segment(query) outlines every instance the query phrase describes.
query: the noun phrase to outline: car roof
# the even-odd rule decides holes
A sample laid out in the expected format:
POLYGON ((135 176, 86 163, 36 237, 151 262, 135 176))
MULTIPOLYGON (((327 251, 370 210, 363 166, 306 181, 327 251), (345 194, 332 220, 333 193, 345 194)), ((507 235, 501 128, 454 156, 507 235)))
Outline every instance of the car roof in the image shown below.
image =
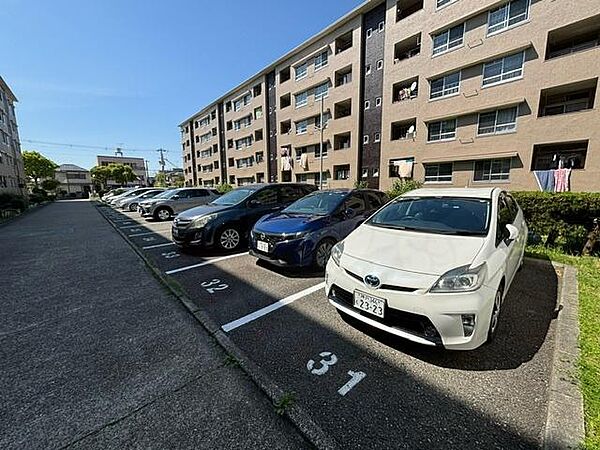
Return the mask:
POLYGON ((474 198, 489 199, 493 198, 494 192, 499 189, 495 187, 487 187, 483 188, 423 188, 411 191, 407 193, 403 194, 403 196, 412 197, 416 196, 423 197, 451 197, 474 198))

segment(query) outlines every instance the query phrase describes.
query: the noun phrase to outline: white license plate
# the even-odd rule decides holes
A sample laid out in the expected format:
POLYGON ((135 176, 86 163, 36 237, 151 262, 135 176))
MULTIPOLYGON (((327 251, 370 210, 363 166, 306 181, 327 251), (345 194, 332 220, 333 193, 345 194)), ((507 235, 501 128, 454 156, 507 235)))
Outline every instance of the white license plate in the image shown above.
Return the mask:
POLYGON ((378 317, 383 318, 385 309, 386 301, 385 299, 377 297, 364 293, 360 291, 356 290, 354 293, 354 306, 359 309, 374 315, 378 317))
POLYGON ((267 253, 269 252, 269 245, 267 242, 261 241, 257 241, 257 249, 260 251, 267 253))

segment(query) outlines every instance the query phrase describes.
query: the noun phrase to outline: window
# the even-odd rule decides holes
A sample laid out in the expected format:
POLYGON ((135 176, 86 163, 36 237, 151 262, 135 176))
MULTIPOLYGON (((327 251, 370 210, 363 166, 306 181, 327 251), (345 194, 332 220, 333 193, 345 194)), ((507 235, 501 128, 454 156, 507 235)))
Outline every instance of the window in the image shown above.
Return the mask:
POLYGON ((485 182, 509 180, 511 165, 511 161, 510 157, 505 159, 500 159, 477 161, 475 162, 474 173, 474 181, 485 182))
POLYGON ((366 178, 368 177, 369 169, 367 168, 363 168, 361 174, 362 178, 366 178))
POLYGON ((502 193, 498 200, 498 214, 496 234, 496 238, 495 240, 496 246, 499 246, 505 238, 507 234, 506 225, 511 224, 514 220, 513 213, 507 203, 504 195, 502 193))
POLYGON ((234 128, 235 130, 239 130, 243 127, 244 128, 251 126, 252 119, 250 114, 247 116, 242 118, 234 122, 234 128))
POLYGON ((381 141, 381 136, 380 132, 376 132, 374 135, 374 142, 376 142, 376 143, 381 141))
POLYGON ((340 166, 334 166, 334 179, 337 180, 346 180, 350 178, 350 165, 342 165, 340 166))
POLYGON ((509 132, 516 130, 516 126, 518 107, 503 109, 485 113, 480 113, 479 118, 478 131, 478 135, 493 134, 497 134, 509 132))
POLYGON ((328 53, 329 52, 325 51, 315 57, 314 61, 315 71, 319 70, 324 67, 327 66, 328 62, 328 53))
POLYGON ((438 8, 438 9, 455 2, 456 0, 436 0, 436 8, 438 8))
POLYGON ((525 53, 521 52, 516 54, 492 61, 484 64, 483 73, 483 86, 485 86, 500 83, 520 78, 523 73, 523 68, 525 53))
POLYGON ((299 187, 295 186, 288 186, 282 185, 284 186, 279 186, 279 194, 280 198, 279 199, 280 203, 287 204, 291 203, 295 201, 304 196, 303 191, 299 187))
POLYGON ((377 70, 382 70, 383 68, 383 60, 378 60, 376 64, 377 70))
POLYGON ((461 72, 459 71, 431 81, 430 84, 430 99, 440 98, 456 94, 459 92, 461 72))
POLYGON ((382 103, 382 99, 381 97, 377 97, 375 102, 375 106, 378 107, 380 107, 382 103))
POLYGON ((278 201, 277 187, 269 187, 264 189, 263 189, 253 196, 253 198, 259 201, 262 206, 267 206, 276 205, 278 201))
POLYGON ((325 98, 328 96, 328 92, 329 88, 328 82, 322 84, 315 87, 314 90, 314 96, 315 100, 322 99, 320 98, 325 98))
POLYGON ((563 168, 577 169, 584 169, 585 165, 588 147, 588 141, 580 142, 568 142, 534 145, 531 170, 550 170, 558 168, 561 163, 563 168))
POLYGON ((354 32, 350 31, 345 34, 337 38, 335 42, 335 53, 338 54, 352 47, 353 43, 353 33, 354 32))
POLYGON ((253 137, 251 136, 247 136, 249 137, 242 138, 235 141, 235 148, 238 150, 251 146, 253 142, 253 137))
POLYGON ((369 135, 364 135, 363 138, 363 144, 368 144, 369 142, 369 135))
POLYGON ((379 21, 378 27, 378 31, 380 32, 384 31, 385 27, 385 23, 386 22, 382 21, 380 23, 379 21))
POLYGON ((365 102, 364 108, 365 110, 370 109, 370 102, 371 101, 367 100, 365 102))
POLYGON ((254 86, 253 91, 253 95, 254 97, 259 96, 262 94, 262 84, 257 84, 259 85, 254 86))
POLYGON ((242 97, 238 99, 233 102, 233 107, 235 111, 238 111, 250 103, 252 99, 252 95, 251 93, 247 93, 242 97))
POLYGON ((442 163, 438 164, 425 164, 425 183, 441 183, 452 182, 453 163, 442 163))
POLYGON ((335 86, 337 87, 350 83, 352 80, 352 66, 349 66, 349 67, 342 69, 335 74, 335 86))
POLYGON ((489 12, 488 19, 488 35, 492 34, 512 26, 528 19, 529 4, 529 0, 513 0, 489 12))
POLYGON ((263 113, 262 106, 261 106, 254 109, 254 117, 255 119, 259 119, 263 117, 263 113))
POLYGON ((295 80, 298 81, 306 77, 307 75, 308 63, 304 63, 299 65, 294 68, 295 72, 295 80))
MULTIPOLYGON (((320 144, 318 145, 314 145, 314 154, 316 158, 320 158, 321 156, 321 149, 320 144)), ((326 158, 328 154, 328 145, 325 143, 323 143, 323 158, 326 158)))
POLYGON ((544 116, 564 114, 593 108, 596 88, 594 79, 594 84, 592 88, 572 90, 570 92, 558 93, 554 93, 564 88, 561 87, 542 91, 539 116, 544 116))
POLYGON ((416 123, 416 117, 407 121, 395 122, 391 124, 391 141, 406 139, 415 137, 416 123))
POLYGON ((436 122, 432 122, 428 124, 428 141, 432 142, 437 141, 450 140, 456 138, 456 119, 450 119, 436 122))
POLYGON ((254 162, 254 158, 255 157, 251 156, 250 157, 242 158, 237 160, 236 162, 237 168, 243 168, 252 167, 254 162))
POLYGON ((279 80, 280 84, 285 82, 289 80, 291 77, 290 71, 290 67, 289 66, 280 70, 279 75, 279 80))
POLYGON ((305 91, 295 95, 295 108, 299 108, 306 105, 308 101, 308 93, 309 92, 305 91))
POLYGON ((367 66, 366 64, 365 73, 366 75, 370 75, 372 70, 372 68, 370 64, 368 64, 367 66))
POLYGON ((372 171, 372 177, 379 177, 379 170, 378 168, 374 168, 372 171))
POLYGON ((339 150, 350 148, 351 144, 351 134, 349 131, 348 133, 338 134, 339 135, 334 135, 334 149, 339 150))
POLYGON ((307 133, 308 121, 309 120, 303 120, 295 123, 296 130, 296 134, 303 134, 307 133))
POLYGON ((448 51, 453 48, 459 47, 463 44, 463 40, 465 27, 465 22, 459 25, 451 28, 433 36, 433 55, 441 54, 448 51))
POLYGON ((372 28, 368 28, 366 32, 366 37, 367 39, 372 37, 373 31, 373 29, 372 28))

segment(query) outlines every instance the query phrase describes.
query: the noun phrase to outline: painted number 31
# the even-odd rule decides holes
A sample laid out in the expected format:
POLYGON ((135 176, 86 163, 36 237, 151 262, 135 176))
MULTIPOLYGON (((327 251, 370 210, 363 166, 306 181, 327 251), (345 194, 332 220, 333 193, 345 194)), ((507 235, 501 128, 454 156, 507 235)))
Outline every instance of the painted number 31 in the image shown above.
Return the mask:
MULTIPOLYGON (((336 355, 330 352, 322 352, 318 355, 322 358, 318 363, 311 359, 308 361, 306 366, 308 371, 314 375, 321 376, 328 372, 330 368, 338 362, 338 359, 336 355)), ((348 375, 352 378, 338 390, 338 395, 344 396, 366 377, 366 373, 359 371, 348 371, 348 375)))
POLYGON ((221 282, 221 280, 217 279, 212 279, 214 280, 202 282, 201 285, 208 293, 213 294, 217 291, 227 290, 230 286, 226 284, 221 282))

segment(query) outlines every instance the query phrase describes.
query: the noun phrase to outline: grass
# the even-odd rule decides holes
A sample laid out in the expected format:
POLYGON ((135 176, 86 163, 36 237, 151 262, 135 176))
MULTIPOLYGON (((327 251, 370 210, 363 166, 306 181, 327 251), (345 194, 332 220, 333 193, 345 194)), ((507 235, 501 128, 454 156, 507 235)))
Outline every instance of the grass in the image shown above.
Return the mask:
POLYGON ((274 406, 275 410, 278 415, 284 415, 285 411, 295 403, 296 399, 296 394, 293 392, 287 392, 282 395, 280 399, 274 402, 274 406))
POLYGON ((586 436, 584 444, 584 449, 595 450, 600 450, 600 259, 592 257, 582 257, 567 255, 556 250, 537 246, 527 248, 527 256, 542 258, 548 258, 554 261, 575 266, 578 270, 579 304, 580 344, 579 379, 584 402, 584 409, 586 436))

